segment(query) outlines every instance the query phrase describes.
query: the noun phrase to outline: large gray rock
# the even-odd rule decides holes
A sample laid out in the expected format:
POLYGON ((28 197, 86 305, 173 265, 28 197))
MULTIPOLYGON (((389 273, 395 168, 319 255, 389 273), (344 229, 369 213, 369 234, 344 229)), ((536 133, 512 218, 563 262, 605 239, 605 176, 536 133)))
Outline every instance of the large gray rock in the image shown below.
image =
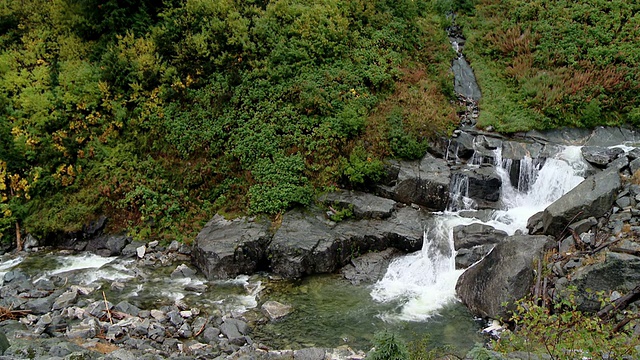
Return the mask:
POLYGON ((468 197, 478 202, 488 201, 493 202, 498 201, 500 196, 502 183, 501 178, 497 175, 493 166, 482 166, 480 167, 466 167, 454 172, 454 177, 463 177, 467 179, 466 188, 468 197))
POLYGON ((467 225, 461 225, 454 227, 453 234, 454 246, 455 250, 465 249, 469 249, 479 245, 493 244, 501 242, 505 238, 507 237, 507 233, 488 225, 477 223, 467 225))
POLYGON ((512 310, 514 301, 523 297, 528 294, 534 280, 534 261, 541 261, 544 251, 552 245, 551 238, 546 236, 510 236, 496 246, 491 253, 475 265, 465 271, 458 281, 456 287, 457 294, 461 300, 474 314, 487 318, 507 318, 508 312, 512 310), (507 307, 503 307, 503 303, 508 303, 507 307))
POLYGON ((512 159, 517 160, 521 159, 525 157, 534 158, 538 158, 540 155, 543 148, 541 144, 535 142, 511 141, 504 141, 502 145, 502 155, 503 159, 512 159))
POLYGON ((434 211, 441 211, 446 209, 449 197, 450 170, 445 160, 436 158, 428 154, 419 162, 399 162, 400 167, 395 186, 391 187, 387 187, 381 186, 381 195, 406 204, 412 203, 424 206, 434 211))
POLYGON ((619 174, 615 169, 608 169, 586 179, 573 189, 547 207, 542 214, 542 233, 555 236, 560 236, 565 227, 574 222, 582 220, 591 217, 597 217, 601 216, 610 210, 616 199, 617 193, 622 186, 619 174))
POLYGON ((10 344, 4 332, 0 331, 0 355, 2 355, 5 351, 7 349, 10 347, 10 344))
POLYGON ((332 226, 324 219, 322 213, 308 211, 296 209, 286 213, 283 217, 281 226, 274 235, 273 239, 267 250, 271 271, 286 278, 298 278, 303 275, 332 272, 338 266, 336 259, 338 244, 334 242, 335 235, 332 230, 332 226))
POLYGON ((407 207, 403 207, 394 212, 390 218, 383 220, 374 219, 357 221, 344 221, 336 224, 326 221, 321 211, 295 209, 284 214, 282 222, 267 250, 271 271, 286 278, 298 278, 302 276, 317 273, 330 273, 345 265, 353 258, 372 251, 379 251, 393 247, 405 252, 417 251, 422 247, 424 226, 431 221, 429 214, 407 207))
POLYGON ((638 140, 638 135, 637 131, 629 129, 617 127, 596 127, 593 131, 589 139, 585 143, 586 146, 599 146, 604 147, 620 145, 630 141, 634 142, 638 140))
POLYGON ((231 220, 227 220, 220 215, 216 214, 197 235, 192 252, 192 260, 195 266, 201 270, 208 279, 227 278, 234 277, 240 274, 254 273, 265 257, 265 249, 271 238, 269 231, 270 224, 268 220, 259 218, 253 219, 242 218, 231 220))
POLYGON ((379 252, 371 252, 351 260, 351 263, 341 269, 343 276, 353 284, 358 285, 362 283, 369 283, 371 284, 381 279, 384 275, 391 261, 401 255, 403 253, 394 248, 389 248, 379 252))
POLYGON ((319 197, 319 201, 324 203, 337 209, 343 209, 348 208, 352 209, 355 219, 383 219, 389 217, 395 208, 396 202, 390 199, 379 197, 372 194, 354 191, 338 191, 325 194, 319 197))
POLYGON ((617 148, 613 148, 594 146, 586 146, 581 148, 582 155, 586 161, 594 165, 602 167, 606 166, 611 162, 619 157, 624 154, 624 150, 617 148))
POLYGON ((449 147, 455 157, 463 159, 468 159, 472 157, 475 151, 475 145, 474 147, 475 137, 467 132, 460 132, 456 137, 452 139, 449 147))
POLYGON ((464 57, 459 57, 454 60, 451 67, 454 74, 454 91, 459 94, 468 99, 476 100, 480 100, 481 96, 481 92, 476 81, 475 76, 471 67, 464 57))

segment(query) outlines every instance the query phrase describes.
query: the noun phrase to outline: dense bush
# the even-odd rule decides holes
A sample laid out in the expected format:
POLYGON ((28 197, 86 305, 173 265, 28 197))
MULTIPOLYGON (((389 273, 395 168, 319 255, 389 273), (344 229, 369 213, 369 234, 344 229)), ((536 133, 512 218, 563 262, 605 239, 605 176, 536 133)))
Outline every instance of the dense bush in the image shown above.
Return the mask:
POLYGON ((127 228, 140 236, 187 236, 215 211, 275 214, 298 204, 309 204, 316 189, 342 182, 347 187, 374 180, 380 175, 384 156, 416 158, 425 150, 426 138, 451 131, 455 118, 450 91, 448 69, 451 54, 440 17, 429 1, 300 0, 248 1, 225 0, 151 1, 61 1, 27 0, 5 2, 0 8, 0 154, 2 163, 2 218, 0 229, 5 239, 15 238, 15 229, 40 236, 53 232, 81 229, 82 224, 101 213, 109 215, 113 229, 127 228), (394 98, 410 102, 398 121, 388 115, 394 98))
POLYGON ((640 88, 640 54, 637 50, 640 33, 640 6, 637 2, 592 0, 588 1, 545 1, 491 0, 478 3, 472 15, 462 16, 459 20, 468 36, 465 50, 472 63, 482 90, 480 125, 492 125, 501 131, 519 131, 534 128, 543 129, 564 126, 592 127, 596 125, 618 125, 626 123, 637 125, 637 115, 640 99, 637 95, 640 88))

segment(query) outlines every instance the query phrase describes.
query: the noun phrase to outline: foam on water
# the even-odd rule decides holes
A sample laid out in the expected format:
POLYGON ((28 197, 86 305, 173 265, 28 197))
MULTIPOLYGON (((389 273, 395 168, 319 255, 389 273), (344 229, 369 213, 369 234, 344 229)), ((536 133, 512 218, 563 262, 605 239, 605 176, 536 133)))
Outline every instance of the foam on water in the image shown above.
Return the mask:
MULTIPOLYGON (((415 321, 423 321, 436 314, 443 306, 456 300, 455 287, 458 278, 464 270, 455 270, 455 254, 453 242, 453 228, 458 225, 467 225, 473 223, 483 223, 480 220, 460 217, 454 212, 446 212, 438 215, 435 226, 425 230, 423 250, 397 259, 391 263, 384 277, 374 285, 371 295, 375 301, 398 303, 399 311, 392 314, 382 314, 382 318, 415 321)), ((587 167, 582 158, 580 147, 566 147, 553 158, 546 159, 542 168, 530 159, 521 160, 519 180, 529 183, 511 186, 508 171, 501 166, 511 166, 510 162, 503 163, 500 150, 495 151, 494 162, 498 174, 502 180, 501 200, 506 209, 494 212, 492 220, 484 223, 513 235, 518 229, 526 234, 526 225, 529 217, 545 208, 584 180, 583 175, 587 167)), ((466 186, 463 180, 457 178, 451 191, 465 190, 466 186)), ((464 198, 466 194, 456 193, 451 198, 464 198)), ((451 210, 460 210, 456 206, 451 210)))
POLYGON ((107 280, 111 281, 127 279, 134 277, 126 269, 126 263, 132 262, 132 260, 116 263, 117 257, 104 257, 90 253, 86 253, 79 255, 59 256, 56 260, 62 264, 55 269, 44 273, 37 281, 48 278, 53 275, 60 275, 72 272, 79 272, 78 276, 81 280, 80 283, 85 285, 93 283, 99 280, 107 280))

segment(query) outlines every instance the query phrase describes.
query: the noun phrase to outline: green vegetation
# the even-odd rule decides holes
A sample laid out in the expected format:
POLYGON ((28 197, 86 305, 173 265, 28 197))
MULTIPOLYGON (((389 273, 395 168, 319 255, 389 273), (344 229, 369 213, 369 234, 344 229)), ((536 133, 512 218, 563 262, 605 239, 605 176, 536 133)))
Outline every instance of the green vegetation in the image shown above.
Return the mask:
POLYGON ((83 224, 101 214, 109 215, 111 231, 126 229, 139 237, 188 240, 214 212, 276 214, 296 204, 309 204, 317 190, 336 185, 353 186, 379 178, 385 157, 417 158, 425 151, 428 138, 450 132, 456 123, 448 66, 452 55, 435 1, 247 0, 192 0, 182 1, 80 0, 0 0, 0 232, 3 241, 13 241, 19 233, 53 237, 60 232, 80 230, 83 224))
POLYGON ((549 307, 540 305, 537 301, 527 300, 519 301, 511 319, 516 328, 514 332, 508 331, 503 333, 500 340, 494 342, 494 348, 500 352, 523 351, 530 354, 547 355, 552 359, 598 358, 607 359, 638 358, 640 341, 634 331, 634 321, 628 322, 639 317, 628 311, 620 321, 604 321, 596 316, 578 310, 576 299, 573 293, 569 296, 556 302, 549 307))
POLYGON ((637 95, 640 88, 640 53, 638 49, 640 34, 640 3, 621 0, 558 1, 538 0, 527 1, 515 0, 478 0, 475 9, 458 19, 468 37, 465 49, 483 92, 479 125, 484 126, 492 125, 499 131, 510 132, 566 126, 577 127, 592 127, 598 125, 640 124, 640 99, 637 95))

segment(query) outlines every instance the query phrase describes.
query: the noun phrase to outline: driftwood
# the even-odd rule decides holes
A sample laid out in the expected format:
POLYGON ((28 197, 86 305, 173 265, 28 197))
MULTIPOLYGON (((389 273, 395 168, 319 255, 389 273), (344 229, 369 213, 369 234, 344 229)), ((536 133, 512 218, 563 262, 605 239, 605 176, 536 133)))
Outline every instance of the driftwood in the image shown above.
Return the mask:
POLYGON ((624 309, 630 304, 640 299, 640 284, 632 290, 627 294, 617 299, 610 304, 606 306, 597 313, 597 315, 600 319, 605 320, 611 319, 616 312, 624 309))
POLYGON ((614 247, 610 248, 610 251, 619 253, 623 253, 632 255, 636 256, 640 256, 640 251, 638 250, 627 249, 625 248, 614 247))

